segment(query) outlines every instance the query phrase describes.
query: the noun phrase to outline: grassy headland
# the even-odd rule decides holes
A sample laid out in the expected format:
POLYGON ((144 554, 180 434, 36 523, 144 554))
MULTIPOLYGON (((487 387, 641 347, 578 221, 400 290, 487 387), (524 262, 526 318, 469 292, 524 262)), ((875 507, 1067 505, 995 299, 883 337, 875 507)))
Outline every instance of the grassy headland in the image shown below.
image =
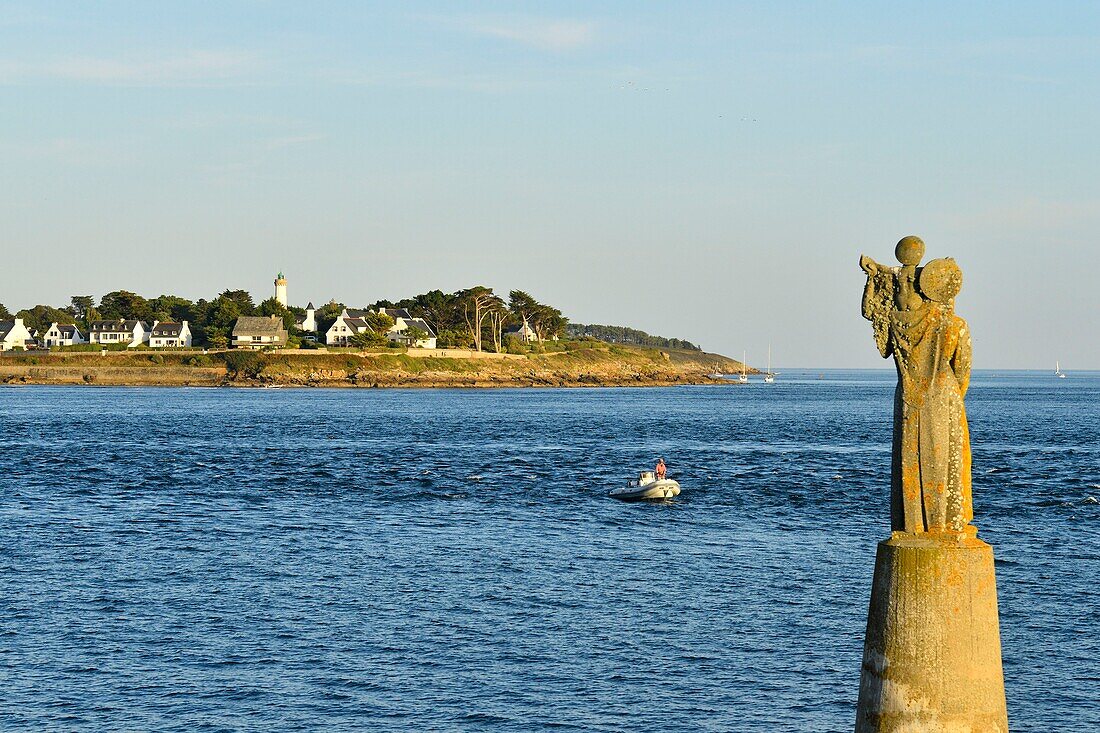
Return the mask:
POLYGON ((399 349, 253 352, 191 352, 111 351, 106 354, 83 352, 30 352, 0 356, 0 384, 34 384, 163 386, 440 387, 497 387, 648 386, 719 383, 708 375, 717 367, 726 374, 741 370, 741 362, 696 350, 645 347, 584 341, 562 341, 530 354, 493 354, 456 350, 399 349))

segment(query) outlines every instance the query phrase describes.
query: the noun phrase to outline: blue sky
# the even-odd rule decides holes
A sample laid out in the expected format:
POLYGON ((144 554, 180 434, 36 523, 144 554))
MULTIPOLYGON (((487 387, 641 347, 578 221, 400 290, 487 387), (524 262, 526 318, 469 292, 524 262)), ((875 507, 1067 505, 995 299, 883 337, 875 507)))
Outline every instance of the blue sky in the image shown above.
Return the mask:
POLYGON ((1100 6, 1093 3, 636 3, 332 3, 228 2, 40 3, 0 3, 0 216, 4 254, 0 302, 13 309, 121 288, 198 298, 236 286, 266 298, 277 270, 287 273, 292 303, 336 299, 352 304, 483 283, 504 291, 519 287, 559 306, 573 321, 630 324, 761 363, 771 342, 778 366, 882 366, 860 311, 859 252, 890 262, 895 241, 908 233, 924 237, 930 257, 955 256, 966 274, 957 309, 972 325, 978 367, 1100 368, 1097 232, 1100 228, 1100 6))

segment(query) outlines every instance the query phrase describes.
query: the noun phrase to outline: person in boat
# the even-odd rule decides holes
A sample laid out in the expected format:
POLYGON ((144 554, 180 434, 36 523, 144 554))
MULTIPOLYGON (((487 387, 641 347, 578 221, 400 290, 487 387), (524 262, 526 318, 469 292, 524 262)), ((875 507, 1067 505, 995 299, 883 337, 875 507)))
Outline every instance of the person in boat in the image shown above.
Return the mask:
POLYGON ((663 458, 659 458, 656 464, 655 469, 656 480, 662 480, 666 478, 667 468, 663 458))

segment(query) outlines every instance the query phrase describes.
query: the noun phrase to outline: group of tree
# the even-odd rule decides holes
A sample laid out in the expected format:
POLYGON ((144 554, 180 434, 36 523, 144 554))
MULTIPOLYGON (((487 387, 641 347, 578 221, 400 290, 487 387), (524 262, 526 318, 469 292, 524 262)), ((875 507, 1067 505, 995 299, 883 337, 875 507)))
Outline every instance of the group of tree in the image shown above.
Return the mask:
POLYGON ((639 330, 621 326, 601 325, 567 324, 566 333, 572 338, 591 338, 610 343, 681 349, 700 351, 700 347, 686 340, 654 336, 639 330))
POLYGON ((500 352, 505 350, 507 332, 520 329, 524 324, 535 334, 535 340, 539 342, 564 336, 568 322, 559 309, 538 301, 525 291, 511 290, 506 299, 488 287, 479 285, 452 293, 435 290, 399 301, 378 301, 373 307, 406 309, 415 317, 423 319, 436 334, 440 347, 462 347, 500 352))
MULTIPOLYGON (((415 318, 423 319, 435 333, 440 347, 503 351, 506 347, 506 333, 526 325, 539 341, 563 337, 568 322, 559 309, 540 302, 524 291, 512 290, 505 299, 486 286, 477 286, 450 293, 435 290, 398 301, 383 300, 374 303, 366 317, 370 332, 356 335, 353 343, 363 347, 387 344, 385 333, 395 324, 391 317, 376 312, 379 307, 405 309, 415 318)), ((59 307, 41 304, 14 313, 33 331, 44 332, 54 322, 77 325, 86 335, 92 322, 117 319, 169 322, 188 321, 195 345, 222 349, 229 343, 233 326, 240 316, 279 316, 294 337, 296 318, 305 315, 305 310, 297 307, 286 308, 272 297, 257 305, 246 290, 226 290, 214 298, 194 301, 175 295, 162 295, 148 299, 131 291, 119 290, 104 294, 97 303, 91 295, 72 295, 69 304, 59 307)), ((344 304, 331 301, 315 311, 318 334, 321 338, 344 310, 344 304)), ((428 335, 412 328, 406 335, 413 340, 428 335)), ((0 304, 0 319, 12 318, 12 314, 0 304)))

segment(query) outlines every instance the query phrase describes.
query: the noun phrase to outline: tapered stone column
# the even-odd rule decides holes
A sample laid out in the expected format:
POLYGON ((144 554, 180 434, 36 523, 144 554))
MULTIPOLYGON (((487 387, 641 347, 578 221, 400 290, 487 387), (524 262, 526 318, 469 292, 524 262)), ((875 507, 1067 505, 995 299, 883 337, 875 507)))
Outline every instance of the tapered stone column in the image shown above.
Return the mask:
POLYGON ((878 546, 862 666, 856 733, 1007 733, 1008 727, 1002 668, 993 555, 992 548, 971 533, 947 535, 896 533, 878 546))

